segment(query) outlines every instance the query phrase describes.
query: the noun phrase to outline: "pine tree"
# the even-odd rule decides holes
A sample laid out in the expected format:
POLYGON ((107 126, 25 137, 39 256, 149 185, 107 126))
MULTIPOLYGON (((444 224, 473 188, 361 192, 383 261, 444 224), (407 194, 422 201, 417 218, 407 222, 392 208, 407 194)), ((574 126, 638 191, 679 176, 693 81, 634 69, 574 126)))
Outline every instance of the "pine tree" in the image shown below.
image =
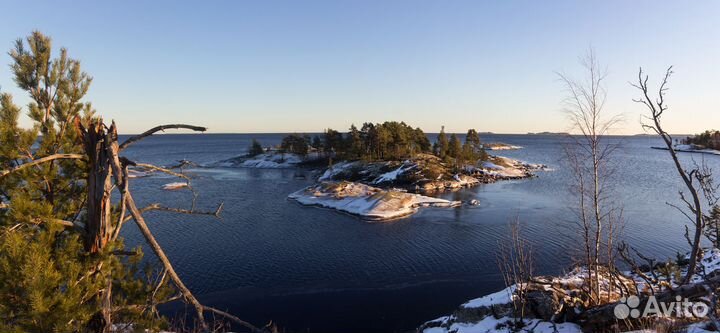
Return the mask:
POLYGON ((362 157, 363 151, 363 144, 361 134, 360 132, 354 124, 352 124, 347 135, 347 141, 346 145, 347 149, 346 157, 350 159, 356 159, 362 157))
POLYGON ((448 154, 447 152, 448 157, 452 158, 456 160, 456 164, 460 164, 458 163, 461 162, 462 154, 462 149, 460 141, 457 136, 455 133, 451 134, 450 139, 448 146, 448 154))
POLYGON ((264 150, 260 142, 255 139, 253 139, 251 145, 249 149, 248 156, 253 157, 264 153, 264 150))
POLYGON ((467 133, 465 138, 465 142, 463 146, 463 153, 465 160, 470 161, 484 160, 487 158, 487 154, 482 146, 479 135, 475 129, 469 129, 467 133))
MULTIPOLYGON (((87 159, 83 137, 77 126, 88 128, 96 121, 91 104, 82 101, 92 80, 80 67, 80 62, 69 57, 66 49, 60 49, 58 58, 53 58, 51 39, 39 32, 34 32, 24 41, 19 39, 9 54, 13 60, 11 67, 17 86, 29 94, 28 115, 34 124, 32 129, 21 129, 18 124, 20 109, 9 94, 0 94, 0 171, 0 200, 5 208, 0 209, 0 331, 59 332, 106 332, 110 329, 105 310, 122 305, 140 305, 112 315, 142 327, 155 329, 164 322, 151 320, 155 315, 143 310, 153 289, 136 274, 141 251, 131 261, 112 254, 123 249, 122 239, 111 240, 96 230, 88 217, 95 208, 108 212, 107 218, 115 219, 119 217, 110 207, 92 207, 86 203, 92 178, 88 178, 93 161, 87 159)), ((157 297, 167 297, 164 287, 157 297)))
POLYGON ((325 132, 324 137, 324 148, 326 152, 330 152, 341 153, 344 147, 344 141, 342 133, 332 129, 328 128, 325 132))
POLYGON ((449 145, 447 136, 446 135, 444 130, 444 126, 442 126, 437 138, 435 154, 442 159, 446 159, 445 158, 448 154, 449 145))
POLYGON ((431 151, 432 146, 426 134, 419 128, 419 127, 415 129, 413 133, 414 141, 416 145, 419 152, 426 153, 431 151))
POLYGON ((317 150, 323 149, 322 148, 322 141, 318 135, 314 135, 312 139, 311 146, 317 150))
POLYGON ((714 205, 710 211, 710 216, 706 216, 706 224, 705 234, 708 239, 712 242, 714 247, 720 249, 720 205, 714 205))
POLYGON ((474 149, 480 149, 481 147, 481 142, 478 134, 476 130, 474 129, 469 129, 466 135, 465 139, 465 143, 469 144, 474 149))
POLYGON ((281 148, 283 152, 291 153, 302 156, 306 156, 308 152, 309 148, 308 140, 304 136, 297 134, 291 134, 285 137, 284 137, 281 144, 281 148))

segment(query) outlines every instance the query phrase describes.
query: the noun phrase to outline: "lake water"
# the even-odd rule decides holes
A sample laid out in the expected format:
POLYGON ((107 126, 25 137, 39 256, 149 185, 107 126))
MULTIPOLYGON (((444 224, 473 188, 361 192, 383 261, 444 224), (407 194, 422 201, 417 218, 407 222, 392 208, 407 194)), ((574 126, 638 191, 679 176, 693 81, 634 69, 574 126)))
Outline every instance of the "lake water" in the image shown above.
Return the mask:
MULTIPOLYGON (((187 285, 203 301, 261 326, 271 320, 289 331, 314 332, 409 332, 423 322, 449 313, 461 303, 504 287, 495 260, 497 244, 506 240, 509 222, 519 218, 524 235, 533 243, 538 274, 558 274, 568 269, 574 258, 568 254, 580 245, 570 211, 569 174, 563 158, 563 137, 548 135, 483 135, 484 142, 502 142, 523 146, 521 150, 495 152, 501 155, 549 165, 554 171, 540 172, 536 178, 490 184, 438 195, 457 200, 479 199, 480 206, 455 209, 427 208, 408 218, 390 222, 372 223, 330 210, 302 206, 286 199, 287 195, 312 183, 312 172, 306 171, 307 179, 297 179, 295 170, 272 170, 225 168, 199 168, 191 170, 194 174, 193 185, 199 192, 198 207, 212 210, 220 201, 225 203, 222 219, 154 212, 146 215, 149 225, 187 285)), ((626 221, 622 238, 642 251, 664 259, 686 251, 683 216, 665 202, 679 202, 677 193, 681 185, 666 151, 649 149, 662 143, 655 137, 614 137, 621 145, 614 158, 621 168, 614 178, 626 221)), ((167 165, 183 158, 204 164, 243 154, 254 137, 265 145, 278 144, 282 134, 208 134, 204 135, 161 135, 149 138, 129 148, 124 154, 135 161, 167 165)), ((186 191, 162 191, 161 185, 175 180, 156 176, 134 180, 131 184, 140 206, 155 202, 188 208, 192 196, 186 191)), ((683 161, 703 160, 718 171, 720 156, 684 154, 683 161)), ((142 243, 142 238, 132 223, 124 231, 128 246, 142 243)), ((148 248, 146 257, 153 257, 148 248)))

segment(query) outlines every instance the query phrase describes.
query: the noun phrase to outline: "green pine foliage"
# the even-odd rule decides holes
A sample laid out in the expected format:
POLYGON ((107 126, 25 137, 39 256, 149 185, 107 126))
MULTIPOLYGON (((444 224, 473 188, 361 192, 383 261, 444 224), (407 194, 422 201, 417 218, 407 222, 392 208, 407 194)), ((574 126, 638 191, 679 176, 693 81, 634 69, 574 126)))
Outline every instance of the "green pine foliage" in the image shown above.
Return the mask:
POLYGON ((453 159, 461 159, 462 157, 462 149, 460 141, 457 136, 455 133, 451 134, 448 146, 448 154, 447 152, 448 157, 452 158, 453 159))
POLYGON ((411 157, 418 153, 425 153, 430 152, 430 143, 422 129, 411 127, 403 122, 389 121, 382 123, 366 123, 359 129, 353 124, 346 135, 331 129, 326 130, 324 137, 324 152, 333 153, 342 158, 352 160, 356 159, 373 160, 396 160, 411 157))
POLYGON ((691 144, 699 146, 710 149, 720 150, 720 131, 714 130, 708 130, 704 132, 691 137, 687 137, 681 141, 685 144, 691 144))
POLYGON ((483 147, 478 133, 475 129, 469 129, 466 135, 464 144, 463 145, 463 157, 465 161, 474 163, 479 160, 487 160, 488 156, 483 147))
MULTIPOLYGON (((99 296, 108 283, 112 283, 115 322, 135 323, 136 327, 159 328, 166 324, 153 310, 155 304, 172 292, 170 287, 156 288, 144 278, 138 265, 143 253, 128 257, 115 255, 124 248, 121 240, 110 244, 100 253, 90 254, 85 249, 82 241, 88 167, 82 159, 59 159, 22 169, 0 178, 0 244, 0 332, 82 332, 95 330, 101 300, 99 296), (75 228, 59 224, 59 220, 76 224, 75 228)), ((34 32, 24 40, 18 40, 9 54, 12 59, 11 69, 17 86, 29 94, 30 100, 26 111, 34 126, 29 129, 19 128, 18 121, 22 110, 7 93, 0 94, 0 170, 10 170, 26 163, 56 154, 85 154, 75 122, 88 124, 94 115, 93 107, 83 100, 92 81, 91 77, 81 70, 80 62, 69 57, 64 48, 54 58, 51 39, 39 32, 34 32)))
POLYGON ((283 152, 295 154, 302 156, 307 156, 309 149, 309 143, 310 139, 304 136, 297 134, 291 134, 283 138, 281 145, 281 151, 283 152))
POLYGON ((442 126, 441 129, 440 133, 438 134, 437 141, 435 145, 435 155, 441 158, 441 159, 445 159, 448 154, 449 146, 449 144, 447 136, 444 130, 444 126, 442 126))
POLYGON ((248 156, 252 157, 264 153, 264 150, 260 142, 255 139, 253 139, 251 145, 249 149, 248 156))
POLYGON ((706 225, 705 234, 707 238, 711 241, 714 247, 720 248, 720 206, 716 204, 710 210, 710 215, 706 217, 706 225))
POLYGON ((447 162, 462 163, 473 163, 478 160, 488 158, 482 147, 478 133, 473 129, 469 130, 463 145, 455 133, 448 139, 443 127, 436 142, 432 144, 425 133, 419 128, 414 128, 403 122, 388 121, 383 123, 364 123, 361 128, 351 125, 347 133, 342 133, 333 129, 326 129, 322 137, 316 135, 313 137, 291 134, 282 139, 281 151, 295 153, 301 155, 306 155, 310 147, 329 156, 350 160, 387 161, 411 158, 419 154, 433 153, 447 162))

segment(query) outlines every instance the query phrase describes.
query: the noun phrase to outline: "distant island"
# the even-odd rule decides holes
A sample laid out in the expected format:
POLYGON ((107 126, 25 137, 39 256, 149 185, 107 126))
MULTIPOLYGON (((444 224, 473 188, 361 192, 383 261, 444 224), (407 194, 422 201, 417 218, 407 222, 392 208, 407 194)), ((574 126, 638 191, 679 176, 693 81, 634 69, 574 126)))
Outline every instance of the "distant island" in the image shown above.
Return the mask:
POLYGON ((528 132, 527 135, 570 135, 570 133, 564 132, 539 132, 535 133, 531 132, 528 132))
MULTIPOLYGON (((446 134, 443 127, 433 144, 420 128, 414 128, 403 122, 389 121, 382 123, 364 123, 359 129, 353 124, 345 134, 329 128, 321 135, 290 134, 284 137, 280 146, 264 148, 260 142, 254 140, 247 154, 219 162, 219 166, 233 167, 276 168, 304 167, 324 170, 317 180, 317 184, 291 194, 289 198, 306 205, 312 205, 335 209, 370 219, 383 220, 410 215, 423 206, 456 207, 464 203, 428 197, 420 194, 457 189, 501 180, 533 177, 533 171, 545 169, 545 165, 531 164, 504 157, 489 155, 486 150, 519 149, 523 147, 499 143, 483 144, 476 129, 469 129, 462 140, 457 134, 446 134)), ((478 204, 474 201, 463 204, 478 204)))

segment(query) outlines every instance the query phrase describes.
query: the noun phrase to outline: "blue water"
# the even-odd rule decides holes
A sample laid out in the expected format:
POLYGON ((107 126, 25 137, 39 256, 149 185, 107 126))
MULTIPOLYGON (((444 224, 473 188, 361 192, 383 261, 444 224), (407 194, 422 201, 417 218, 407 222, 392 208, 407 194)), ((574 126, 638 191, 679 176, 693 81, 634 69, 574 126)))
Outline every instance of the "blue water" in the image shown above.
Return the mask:
MULTIPOLYGON (((498 243, 506 240, 509 222, 519 218, 524 235, 532 242, 535 251, 536 271, 540 274, 562 274, 574 261, 573 252, 581 245, 572 219, 569 174, 563 151, 564 138, 560 136, 486 135, 481 138, 488 142, 498 141, 526 147, 520 150, 496 152, 501 155, 549 165, 554 171, 540 172, 536 178, 491 184, 440 195, 448 198, 480 201, 480 206, 455 209, 425 209, 408 218, 392 222, 372 223, 329 210, 301 206, 286 199, 286 195, 312 183, 312 173, 307 170, 308 179, 297 179, 295 170, 274 170, 215 168, 193 168, 193 186, 199 191, 198 208, 213 209, 220 201, 226 204, 221 219, 154 212, 146 215, 150 226, 187 285, 204 301, 257 324, 272 321, 290 331, 329 332, 400 332, 412 330, 424 321, 449 313, 464 301, 499 289, 503 285, 494 258, 498 243)), ((665 202, 678 202, 678 191, 681 185, 666 151, 649 149, 661 142, 654 137, 615 137, 621 147, 614 156, 619 169, 613 176, 617 196, 623 207, 625 223, 622 238, 641 251, 666 259, 686 250, 683 216, 665 202)), ((200 135, 162 135, 149 138, 129 148, 124 155, 136 161, 167 165, 183 158, 205 164, 243 154, 254 137, 266 145, 279 144, 282 134, 204 134, 200 135)), ((160 186, 173 180, 167 177, 137 178, 131 185, 140 205, 156 202, 188 208, 193 196, 187 191, 162 191, 160 186)), ((686 163, 704 158, 711 167, 720 168, 720 156, 682 155, 686 163)), ((142 238, 132 224, 124 230, 127 245, 142 244, 142 238)))

